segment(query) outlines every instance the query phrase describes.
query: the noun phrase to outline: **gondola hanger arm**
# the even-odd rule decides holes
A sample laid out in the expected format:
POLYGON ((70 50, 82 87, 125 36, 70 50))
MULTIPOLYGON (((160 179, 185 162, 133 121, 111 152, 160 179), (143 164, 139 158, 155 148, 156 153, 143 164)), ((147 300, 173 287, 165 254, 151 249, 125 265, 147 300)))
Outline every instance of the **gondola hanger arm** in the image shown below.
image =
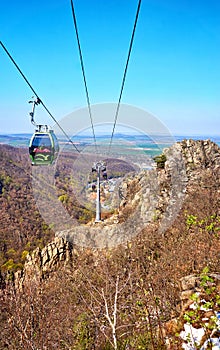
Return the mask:
POLYGON ((31 103, 32 103, 33 107, 32 106, 32 111, 29 113, 31 117, 31 122, 34 126, 38 126, 37 125, 34 119, 35 109, 36 105, 39 105, 41 102, 40 98, 38 96, 35 100, 34 98, 28 102, 31 103))

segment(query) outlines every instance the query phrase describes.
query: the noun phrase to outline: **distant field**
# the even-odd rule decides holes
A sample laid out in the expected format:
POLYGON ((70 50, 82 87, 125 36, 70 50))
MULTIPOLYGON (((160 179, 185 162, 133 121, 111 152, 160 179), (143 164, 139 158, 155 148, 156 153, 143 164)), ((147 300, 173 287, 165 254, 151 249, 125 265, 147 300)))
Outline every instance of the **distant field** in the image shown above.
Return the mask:
MULTIPOLYGON (((112 148, 112 152, 115 153, 115 156, 119 155, 124 156, 146 155, 151 158, 161 153, 163 148, 171 146, 171 140, 167 140, 167 138, 162 136, 156 136, 155 140, 145 135, 130 135, 116 134, 113 141, 112 148)), ((16 147, 28 147, 31 134, 13 134, 3 135, 3 133, 0 137, 0 144, 5 144, 10 145, 16 147)), ((78 149, 83 152, 91 152, 92 142, 93 140, 91 136, 77 136, 72 138, 73 142, 77 144, 78 149)), ((209 136, 203 135, 201 136, 174 136, 173 139, 175 141, 180 141, 184 139, 210 139, 216 143, 220 146, 220 136, 209 136)), ((110 138, 109 136, 103 135, 96 138, 99 151, 106 150, 109 144, 110 138)), ((67 150, 72 147, 70 143, 69 146, 65 139, 59 137, 60 147, 67 150)))

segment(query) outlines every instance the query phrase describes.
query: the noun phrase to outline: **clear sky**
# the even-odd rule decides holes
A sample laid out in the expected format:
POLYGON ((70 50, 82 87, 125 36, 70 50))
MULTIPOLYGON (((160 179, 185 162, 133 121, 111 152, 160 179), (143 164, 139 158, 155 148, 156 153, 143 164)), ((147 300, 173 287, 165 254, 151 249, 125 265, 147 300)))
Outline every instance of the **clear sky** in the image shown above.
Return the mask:
MULTIPOLYGON (((196 135, 219 135, 220 127, 220 0, 142 0, 142 4, 124 91, 121 102, 142 108, 156 116, 166 125, 173 134, 196 135)), ((12 0, 0 2, 0 38, 48 108, 58 120, 78 108, 86 106, 86 101, 70 4, 70 0, 12 0)), ((107 102, 117 102, 118 98, 137 6, 137 0, 74 0, 75 9, 84 61, 91 104, 107 102)), ((0 46, 0 133, 32 132, 33 128, 29 119, 30 106, 27 102, 33 94, 0 46)), ((39 113, 45 123, 51 123, 45 111, 39 109, 39 113)), ((104 119, 103 122, 112 122, 104 119)))

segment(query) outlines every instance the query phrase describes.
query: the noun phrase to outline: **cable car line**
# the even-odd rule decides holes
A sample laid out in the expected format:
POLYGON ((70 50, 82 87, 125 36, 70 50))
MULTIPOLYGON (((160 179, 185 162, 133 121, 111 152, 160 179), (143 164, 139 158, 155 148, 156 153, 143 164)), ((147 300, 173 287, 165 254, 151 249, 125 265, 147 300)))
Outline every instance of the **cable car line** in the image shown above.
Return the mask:
POLYGON ((19 67, 11 55, 2 42, 1 40, 0 43, 2 47, 6 53, 17 69, 23 78, 29 86, 32 91, 37 98, 39 98, 39 97, 36 92, 32 86, 29 82, 28 80, 19 67))
MULTIPOLYGON (((47 127, 49 126, 45 125, 46 129, 44 133, 41 130, 42 125, 36 125, 34 119, 35 104, 37 105, 41 103, 44 108, 79 154, 81 152, 69 137, 65 131, 48 109, 41 99, 20 68, 2 42, 0 41, 2 47, 23 78, 36 97, 36 101, 33 101, 33 109, 31 113, 31 122, 39 128, 32 137, 29 148, 29 153, 32 160, 32 165, 53 164, 54 159, 56 159, 59 150, 59 146, 55 135, 52 130, 48 132, 47 127)), ((111 149, 116 126, 119 113, 122 96, 124 88, 131 54, 138 20, 142 0, 138 0, 138 4, 133 28, 126 62, 119 96, 110 140, 109 147, 109 154, 111 149)), ((95 148, 97 155, 97 145, 93 121, 90 101, 86 77, 82 51, 80 43, 79 34, 73 0, 71 0, 71 4, 72 14, 75 31, 76 36, 81 67, 85 90, 88 109, 92 130, 95 148)), ((100 185, 100 176, 101 172, 105 180, 107 179, 106 166, 102 161, 95 164, 94 170, 97 172, 97 192, 96 215, 96 223, 101 221, 100 185)))
POLYGON ((109 154, 111 149, 114 134, 117 121, 120 107, 121 101, 125 83, 127 72, 133 45, 135 33, 139 15, 141 3, 142 0, 139 0, 136 13, 135 20, 134 24, 131 38, 129 47, 127 59, 123 76, 121 88, 119 97, 117 105, 115 117, 114 121, 113 128, 110 141, 109 148, 109 154))
POLYGON ((39 96, 24 74, 9 52, 4 45, 1 40, 0 43, 2 47, 8 56, 19 72, 34 94, 39 101, 50 116, 60 129, 66 137, 68 141, 69 142, 70 142, 78 153, 82 153, 80 151, 70 138, 62 127, 49 110, 43 102, 39 97, 39 96))
POLYGON ((76 36, 77 40, 79 56, 80 58, 80 62, 83 78, 86 95, 87 104, 89 113, 90 120, 92 128, 93 137, 96 151, 97 154, 97 145, 94 127, 92 116, 92 114, 90 100, 89 96, 87 83, 86 78, 85 69, 83 59, 82 51, 79 38, 79 33, 77 23, 76 16, 74 8, 73 0, 71 0, 71 6, 73 19, 76 36))
MULTIPOLYGON (((110 152, 113 138, 118 117, 120 106, 121 101, 124 87, 130 58, 132 50, 133 43, 136 29, 141 4, 141 0, 139 0, 137 9, 131 38, 128 53, 124 72, 122 82, 120 93, 117 105, 113 128, 110 141, 108 154, 110 152)), ((93 134, 95 144, 96 152, 97 154, 97 147, 94 128, 93 123, 92 117, 91 108, 89 97, 87 84, 86 80, 85 71, 83 60, 82 52, 80 44, 78 29, 77 24, 76 17, 74 9, 73 0, 71 0, 71 4, 73 19, 77 40, 81 66, 84 82, 85 88, 88 107, 93 134)), ((96 208, 96 218, 95 222, 97 223, 101 221, 101 213, 100 192, 100 177, 101 171, 104 171, 103 176, 104 179, 107 179, 106 166, 103 165, 102 162, 96 162, 91 170, 97 172, 97 183, 96 208)), ((95 186, 93 183, 92 188, 95 192, 95 186)))
MULTIPOLYGON (((139 0, 138 3, 135 19, 130 42, 125 68, 122 81, 119 97, 116 110, 112 132, 109 145, 109 152, 110 152, 115 131, 117 121, 119 113, 122 96, 126 79, 128 67, 132 50, 134 39, 136 29, 141 5, 141 0, 139 0)), ((97 154, 97 146, 94 127, 92 116, 91 107, 88 90, 83 59, 82 51, 79 38, 79 34, 77 24, 76 16, 73 3, 73 0, 71 0, 71 6, 73 19, 75 30, 76 35, 81 66, 86 95, 87 102, 88 108, 92 129, 94 142, 97 154)), ((69 141, 73 146, 78 153, 81 153, 77 147, 69 137, 65 131, 48 109, 37 93, 24 74, 9 52, 1 41, 0 42, 2 47, 23 78, 30 88, 41 104, 69 141)))

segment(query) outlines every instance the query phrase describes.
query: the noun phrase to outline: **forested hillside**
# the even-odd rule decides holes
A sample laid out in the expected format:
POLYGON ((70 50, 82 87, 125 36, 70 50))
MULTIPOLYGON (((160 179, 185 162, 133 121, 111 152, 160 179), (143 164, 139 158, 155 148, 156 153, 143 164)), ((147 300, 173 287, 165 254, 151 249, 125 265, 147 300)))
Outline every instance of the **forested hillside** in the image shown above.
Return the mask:
MULTIPOLYGON (((0 231, 0 267, 3 274, 17 271, 22 268, 23 264, 28 253, 32 251, 37 247, 43 248, 54 237, 54 233, 48 225, 43 219, 39 212, 33 193, 32 174, 32 169, 27 149, 23 148, 16 148, 5 145, 0 145, 0 212, 1 220, 0 231)), ((72 171, 73 163, 76 159, 76 155, 67 153, 63 153, 58 162, 55 174, 55 182, 57 198, 67 210, 70 216, 78 220, 79 224, 83 224, 93 219, 95 215, 94 211, 86 208, 82 204, 77 201, 75 193, 73 190, 73 178, 72 171)), ((109 178, 121 176, 133 170, 127 163, 113 159, 109 160, 108 174, 109 178)), ((87 181, 92 181, 92 172, 87 181)))
MULTIPOLYGON (((156 169, 159 179, 163 180, 161 190, 163 198, 152 221, 131 239, 110 249, 83 248, 63 238, 52 240, 53 234, 40 218, 35 207, 36 216, 28 210, 25 201, 29 198, 28 207, 34 208, 29 175, 17 166, 27 161, 26 156, 22 150, 13 159, 14 152, 12 148, 3 148, 1 161, 3 165, 1 174, 2 192, 1 197, 3 222, 1 226, 5 241, 1 242, 4 281, 2 285, 1 298, 2 305, 0 349, 91 349, 108 350, 183 349, 200 349, 210 339, 217 343, 219 336, 219 330, 217 320, 220 302, 219 298, 220 284, 220 235, 220 198, 219 194, 220 176, 220 151, 218 146, 208 141, 185 141, 178 145, 184 157, 186 173, 186 193, 181 209, 172 224, 163 233, 159 230, 165 206, 165 191, 169 186, 169 173, 166 161, 156 169), (8 250, 13 248, 19 258, 30 240, 32 248, 40 242, 39 246, 32 255, 28 255, 22 271, 12 274, 19 266, 12 270, 9 265, 14 257, 9 255, 8 250), (203 338, 190 340, 190 334, 183 335, 186 323, 195 329, 204 329, 203 338), (24 218, 24 231, 22 224, 18 225, 19 216, 24 218), (14 220, 10 207, 18 210, 14 220), (6 269, 13 282, 4 277, 6 269), (13 234, 18 245, 13 245, 13 234), (17 197, 23 200, 19 207, 17 197), (26 181, 26 186, 21 185, 26 181)), ((135 204, 140 202, 140 195, 147 173, 125 177, 124 195, 117 216, 114 212, 114 221, 123 222, 132 211, 131 203, 135 204)), ((106 224, 106 232, 111 232, 112 222, 110 217, 106 224)), ((210 344, 202 349, 209 349, 210 344)))
POLYGON ((31 175, 31 170, 26 149, 16 148, 1 145, 0 149, 0 180, 1 184, 0 205, 0 214, 1 218, 0 233, 0 245, 1 249, 0 256, 0 264, 3 272, 12 270, 15 271, 21 268, 26 256, 28 252, 39 246, 43 247, 54 235, 42 220, 37 208, 32 194, 31 175))

